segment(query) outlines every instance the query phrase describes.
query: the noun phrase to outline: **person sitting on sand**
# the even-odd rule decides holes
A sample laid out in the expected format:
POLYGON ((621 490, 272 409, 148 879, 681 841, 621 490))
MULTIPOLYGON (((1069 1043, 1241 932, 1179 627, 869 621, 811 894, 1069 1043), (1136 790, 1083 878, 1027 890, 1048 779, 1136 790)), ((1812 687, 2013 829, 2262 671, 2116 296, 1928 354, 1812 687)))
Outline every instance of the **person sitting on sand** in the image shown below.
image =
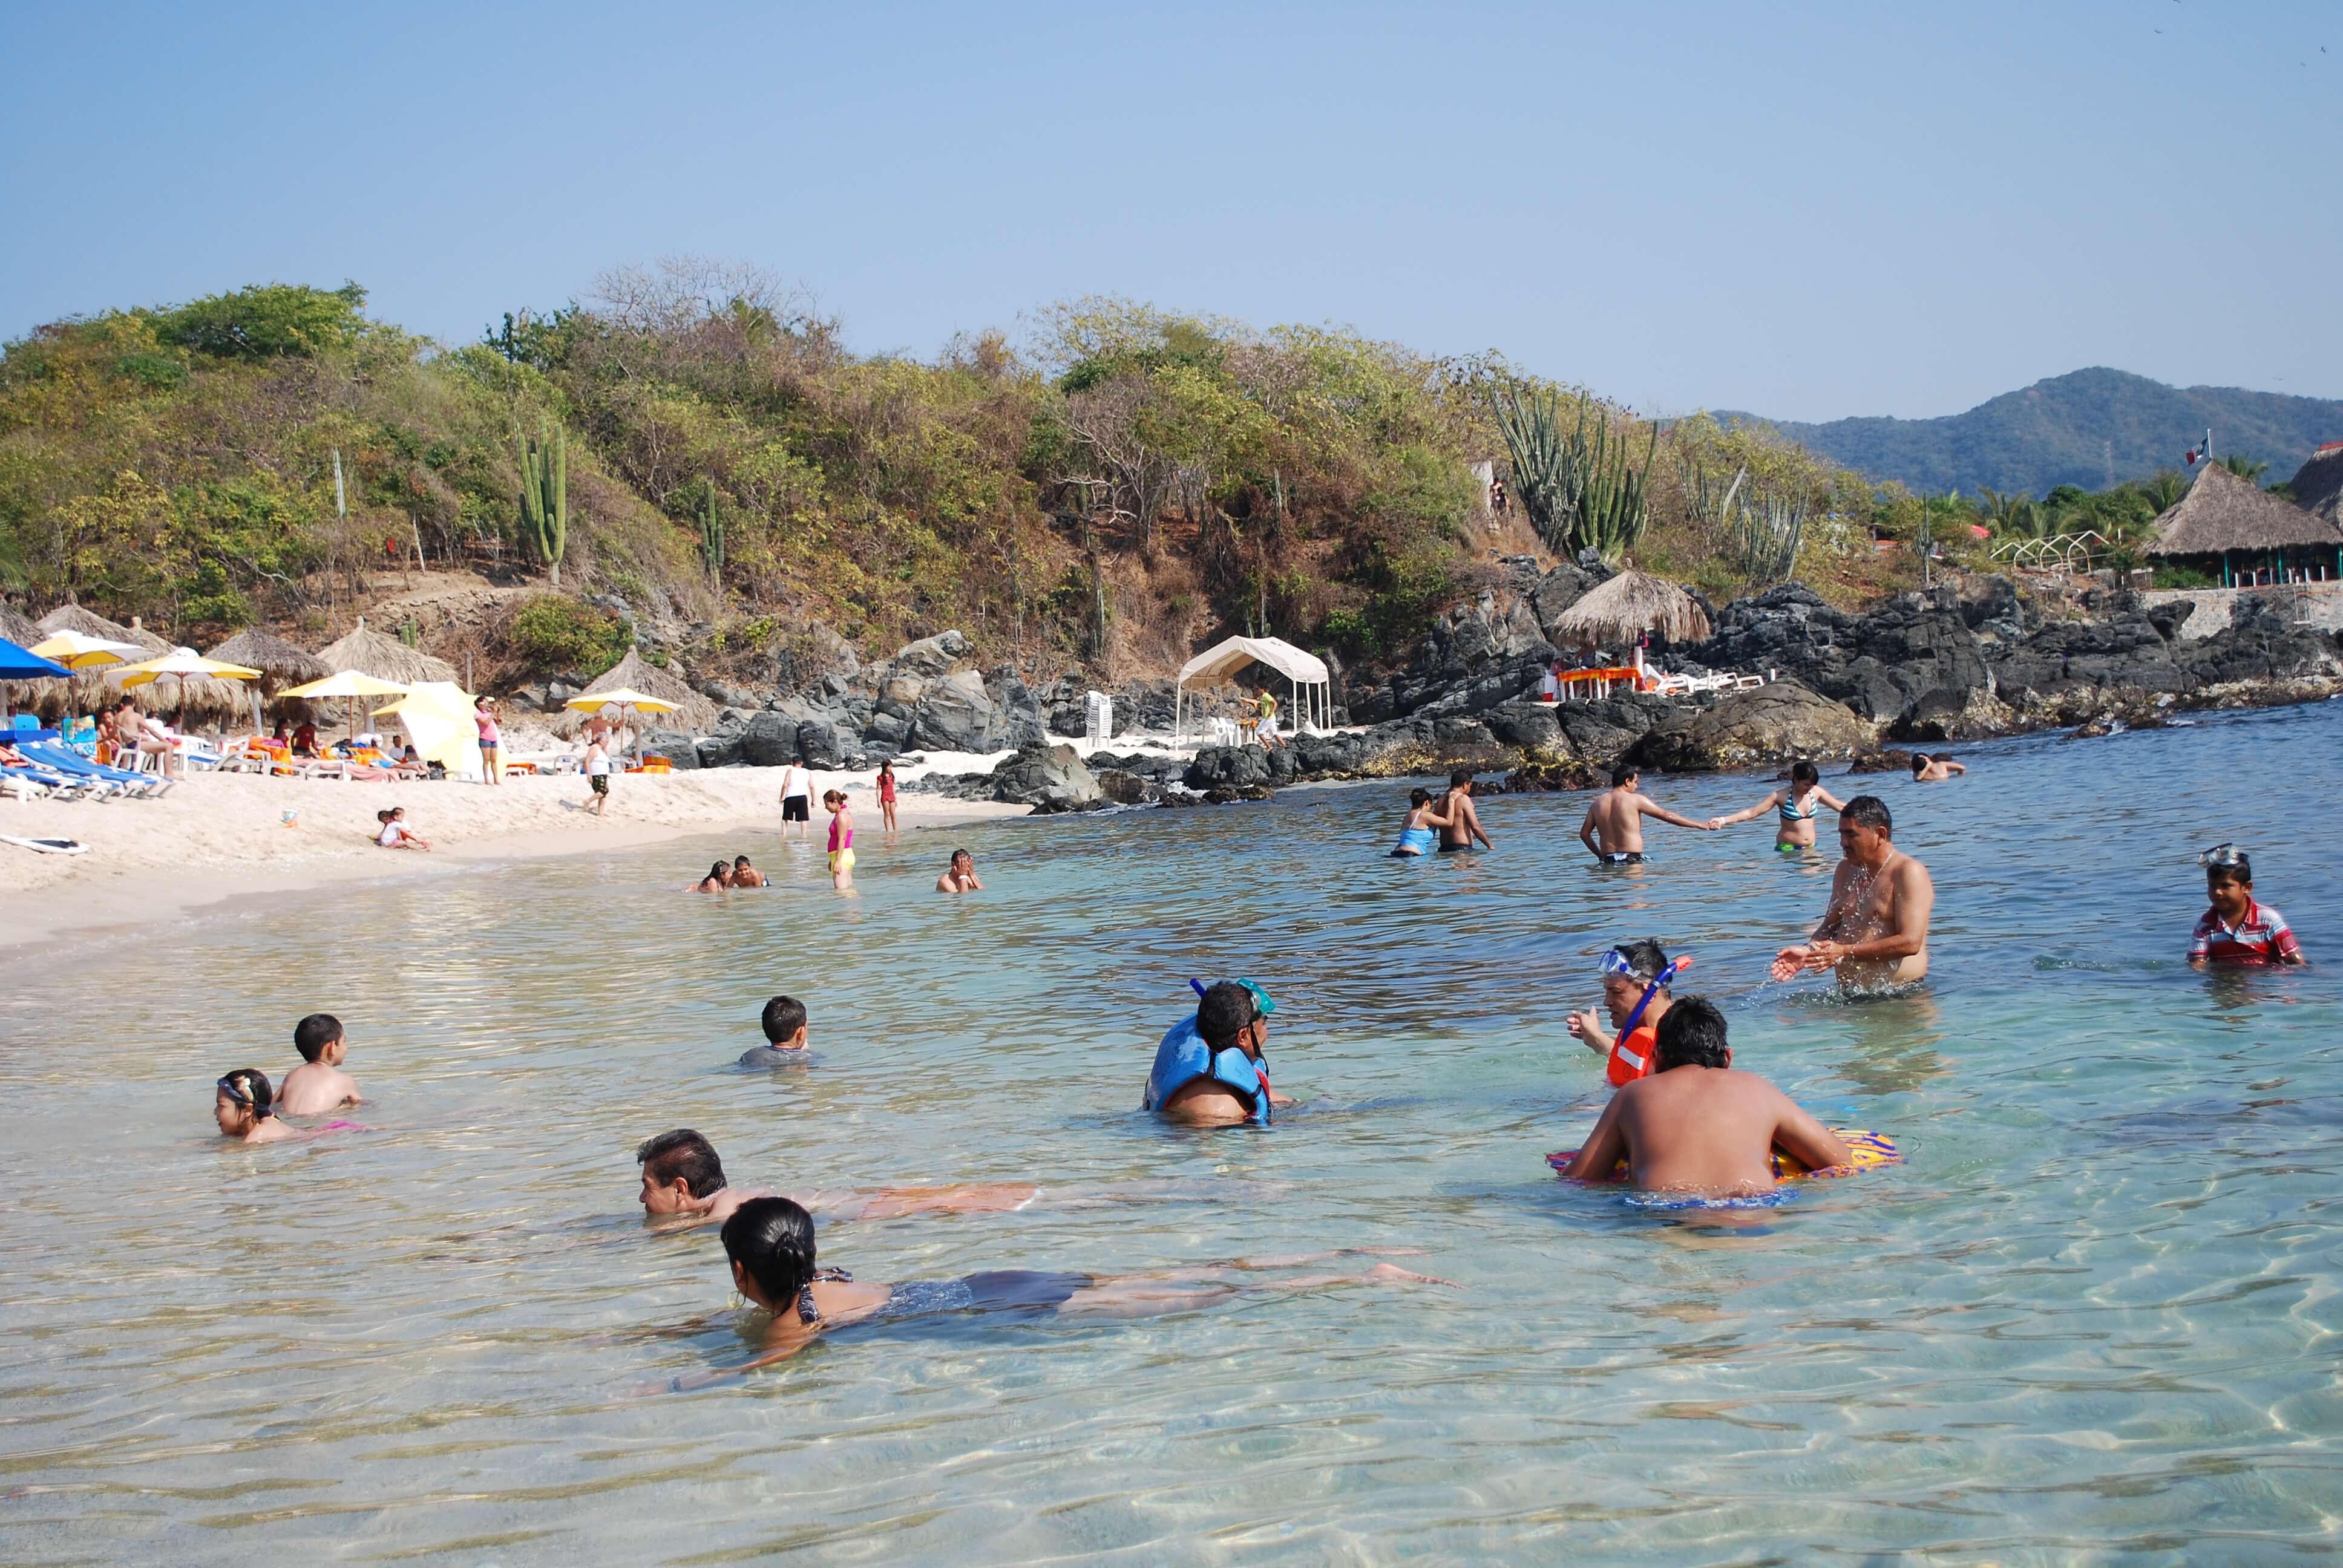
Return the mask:
POLYGON ((1932 757, 1927 753, 1915 752, 1912 760, 1914 782, 1945 781, 1956 774, 1966 774, 1966 765, 1941 756, 1932 757))
POLYGON ((1476 838, 1483 848, 1493 848, 1493 841, 1483 831, 1473 801, 1474 781, 1470 769, 1452 771, 1450 787, 1434 809, 1438 819, 1439 853, 1470 851, 1476 838))
POLYGON ((216 1081, 216 1121, 222 1135, 246 1143, 265 1143, 299 1136, 276 1118, 270 1080, 258 1070, 246 1069, 231 1071, 216 1081))
POLYGON ((1839 836, 1843 852, 1825 916, 1806 943, 1782 949, 1770 970, 1774 979, 1785 981, 1802 971, 1822 972, 1836 968, 1843 990, 1876 990, 1922 980, 1928 972, 1927 938, 1936 892, 1925 864, 1896 849, 1892 842, 1892 817, 1884 800, 1865 794, 1850 799, 1840 811, 1839 836))
POLYGON ((1820 787, 1818 769, 1811 761, 1800 760, 1792 765, 1789 787, 1776 789, 1758 802, 1740 811, 1711 819, 1705 826, 1715 830, 1754 819, 1768 810, 1775 811, 1778 817, 1775 849, 1786 853, 1815 847, 1816 840, 1815 819, 1818 805, 1837 811, 1844 809, 1845 803, 1820 787))
POLYGON ((835 890, 845 890, 852 887, 852 869, 856 860, 853 844, 854 821, 845 791, 834 789, 824 792, 823 804, 832 816, 828 846, 828 861, 835 890))
POLYGON ((963 849, 956 849, 951 854, 946 872, 938 878, 935 890, 939 893, 954 894, 983 890, 983 885, 977 876, 970 853, 963 849))
POLYGON ((1645 859, 1641 819, 1647 816, 1680 827, 1706 830, 1715 824, 1695 821, 1662 808, 1638 792, 1640 771, 1634 764, 1623 764, 1613 770, 1614 787, 1597 797, 1588 809, 1581 827, 1579 838, 1603 865, 1641 864, 1645 859))
POLYGON ((1658 1024, 1670 1010, 1672 971, 1666 953, 1655 940, 1621 943, 1604 954, 1602 965, 1603 1002, 1614 1027, 1606 1031, 1591 1010, 1573 1012, 1566 1020, 1569 1032, 1594 1053, 1607 1057, 1606 1078, 1616 1088, 1648 1074, 1652 1069, 1658 1024))
POLYGON ((730 887, 751 889, 767 887, 768 880, 762 872, 755 869, 746 855, 736 856, 730 870, 730 887))
POLYGON ((1389 854, 1395 858, 1416 857, 1433 850, 1435 845, 1435 829, 1447 828, 1451 819, 1440 815, 1428 790, 1418 787, 1411 791, 1409 810, 1397 843, 1389 854))
POLYGON ((380 828, 375 840, 379 847, 389 849, 409 849, 428 851, 433 846, 406 826, 404 807, 378 810, 377 819, 380 828))
POLYGON ((708 875, 691 886, 689 890, 699 893, 716 893, 727 890, 730 885, 730 865, 720 859, 713 863, 708 875))
POLYGON ((297 1023, 293 1041, 304 1062, 290 1072, 278 1089, 275 1107, 278 1115, 310 1116, 365 1102, 352 1076, 339 1070, 347 1051, 343 1026, 335 1016, 321 1013, 306 1016, 297 1023))
POLYGON ((1249 1291, 1312 1289, 1349 1283, 1423 1283, 1455 1288, 1453 1282, 1380 1262, 1359 1274, 1326 1274, 1255 1281, 1241 1277, 1255 1270, 1290 1268, 1339 1254, 1324 1253, 1252 1264, 1241 1260, 1205 1267, 1121 1276, 1018 1270, 986 1271, 955 1280, 899 1283, 857 1282, 847 1271, 818 1268, 815 1228, 809 1212, 787 1198, 763 1197, 741 1202, 721 1231, 732 1283, 751 1305, 771 1314, 761 1354, 738 1367, 669 1380, 668 1390, 683 1392, 773 1363, 797 1352, 824 1332, 877 1320, 893 1321, 930 1315, 999 1312, 1027 1320, 1045 1313, 1068 1318, 1133 1318, 1217 1307, 1249 1291))
POLYGON ((2188 962, 2200 968, 2212 964, 2261 967, 2308 963, 2298 941, 2282 914, 2255 900, 2248 853, 2225 843, 2199 856, 2206 872, 2209 907, 2195 926, 2187 953, 2188 962))
POLYGON ((1726 1022, 1718 1008, 1703 997, 1687 997, 1670 1009, 1657 1030, 1655 1069, 1650 1075, 1626 1084, 1613 1097, 1564 1176, 1571 1180, 1602 1181, 1625 1159, 1633 1185, 1643 1191, 1728 1197, 1770 1191, 1778 1184, 1769 1158, 1777 1148, 1815 1171, 1848 1164, 1855 1157, 1841 1140, 1762 1077, 1732 1069, 1726 1022))
POLYGON ((808 1042, 808 1010, 802 1002, 792 997, 781 995, 771 998, 761 1011, 760 1024, 767 1043, 744 1051, 736 1064, 746 1069, 806 1065, 811 1059, 808 1042))

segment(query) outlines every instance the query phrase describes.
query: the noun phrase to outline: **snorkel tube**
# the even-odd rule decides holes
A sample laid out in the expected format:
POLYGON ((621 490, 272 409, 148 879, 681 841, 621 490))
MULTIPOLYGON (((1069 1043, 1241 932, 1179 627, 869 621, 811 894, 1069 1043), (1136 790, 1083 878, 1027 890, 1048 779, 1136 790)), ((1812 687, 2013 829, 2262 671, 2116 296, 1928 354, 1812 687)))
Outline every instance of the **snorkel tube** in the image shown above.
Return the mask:
MULTIPOLYGON (((1201 1080, 1210 1080, 1246 1102, 1250 1118, 1266 1125, 1271 1120, 1272 1091, 1264 1060, 1233 1043, 1215 1050, 1202 1037, 1198 1016, 1192 1013, 1173 1026, 1160 1043, 1147 1084, 1141 1109, 1160 1111, 1177 1093, 1201 1080)), ((1269 1016, 1276 1004, 1264 989, 1248 979, 1236 980, 1251 994, 1255 1018, 1269 1016)), ((1208 987, 1193 977, 1189 983, 1201 1000, 1208 987)))
POLYGON ((1652 1000, 1663 990, 1669 986, 1678 974, 1691 966, 1694 960, 1693 956, 1686 953, 1671 961, 1648 981, 1645 989, 1626 1020, 1621 1024, 1618 1031, 1621 1037, 1630 1033, 1636 1028, 1652 1000))

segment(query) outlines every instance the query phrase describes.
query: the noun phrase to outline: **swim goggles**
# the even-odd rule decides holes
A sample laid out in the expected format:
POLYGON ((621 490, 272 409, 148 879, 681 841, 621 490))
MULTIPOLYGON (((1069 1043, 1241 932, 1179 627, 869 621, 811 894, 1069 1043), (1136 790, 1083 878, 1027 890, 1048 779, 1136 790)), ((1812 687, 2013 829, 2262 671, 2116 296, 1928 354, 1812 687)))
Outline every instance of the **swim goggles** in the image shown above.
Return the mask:
POLYGON ((260 1106, 241 1084, 246 1081, 241 1073, 220 1078, 216 1084, 216 1089, 226 1095, 236 1103, 254 1111, 257 1116, 265 1117, 272 1113, 271 1108, 260 1106))
POLYGON ((2199 866, 2208 868, 2232 868, 2247 864, 2247 854, 2229 842, 2225 842, 2198 854, 2199 866))
MULTIPOLYGON (((1252 1000, 1253 1013, 1256 1018, 1265 1018, 1274 1013, 1276 1004, 1270 993, 1262 986, 1249 979, 1238 977, 1235 981, 1248 992, 1252 1000)), ((1188 982, 1201 1000, 1208 989, 1202 980, 1192 977, 1188 982)))
POLYGON ((1652 975, 1637 968, 1622 949, 1615 947, 1604 953, 1601 962, 1601 973, 1605 976, 1619 975, 1650 982, 1654 979, 1652 975))

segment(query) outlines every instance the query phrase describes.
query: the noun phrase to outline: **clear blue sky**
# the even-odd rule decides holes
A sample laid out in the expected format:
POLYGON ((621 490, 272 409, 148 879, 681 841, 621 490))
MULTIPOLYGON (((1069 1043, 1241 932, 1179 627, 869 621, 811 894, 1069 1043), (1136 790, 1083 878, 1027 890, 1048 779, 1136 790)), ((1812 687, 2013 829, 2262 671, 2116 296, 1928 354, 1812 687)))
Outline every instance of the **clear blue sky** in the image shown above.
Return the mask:
POLYGON ((2173 381, 2343 396, 2343 6, 2187 0, 1946 5, 7 5, 0 19, 9 87, 0 97, 0 336, 61 317, 277 280, 366 285, 377 317, 463 340, 507 309, 562 305, 608 266, 686 252, 761 265, 809 288, 860 348, 931 353, 956 330, 1003 326, 1049 300, 1101 292, 1256 321, 1338 322, 1439 354, 1498 347, 1519 364, 1663 413, 1735 406, 1790 418, 1950 413, 2044 376, 2102 363, 2173 381))

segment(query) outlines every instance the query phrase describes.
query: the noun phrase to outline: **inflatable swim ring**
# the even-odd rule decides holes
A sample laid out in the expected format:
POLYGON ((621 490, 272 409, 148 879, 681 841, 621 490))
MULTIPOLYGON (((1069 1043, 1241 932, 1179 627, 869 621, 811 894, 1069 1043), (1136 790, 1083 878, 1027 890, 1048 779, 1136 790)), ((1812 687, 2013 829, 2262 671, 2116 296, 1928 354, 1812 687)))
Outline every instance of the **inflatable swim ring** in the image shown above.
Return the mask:
MULTIPOLYGON (((1777 1149, 1769 1155, 1776 1180, 1786 1181, 1810 1176, 1834 1178, 1899 1162, 1904 1159, 1896 1141, 1881 1134, 1865 1130, 1833 1127, 1830 1131, 1849 1147, 1854 1158, 1850 1163, 1815 1171, 1777 1149)), ((1574 1149, 1547 1154, 1546 1161, 1557 1172, 1565 1171, 1578 1151, 1574 1149)), ((1623 1159, 1605 1181, 1625 1181, 1629 1171, 1628 1162, 1623 1159)))

